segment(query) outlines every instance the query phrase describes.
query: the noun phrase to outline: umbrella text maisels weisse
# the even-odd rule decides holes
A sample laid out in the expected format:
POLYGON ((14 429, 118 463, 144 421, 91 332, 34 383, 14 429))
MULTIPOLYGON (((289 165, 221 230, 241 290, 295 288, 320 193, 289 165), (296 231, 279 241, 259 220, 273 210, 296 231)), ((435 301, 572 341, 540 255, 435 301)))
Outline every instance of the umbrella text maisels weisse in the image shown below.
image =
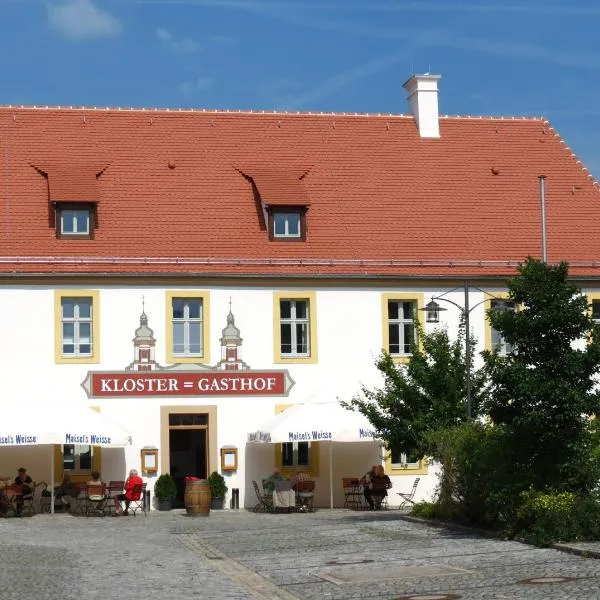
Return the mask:
POLYGON ((375 436, 375 432, 371 430, 360 428, 359 431, 359 438, 362 439, 368 438, 372 440, 375 436))
POLYGON ((111 444, 111 437, 95 434, 73 434, 67 433, 65 436, 65 444, 88 445, 111 444))
POLYGON ((10 435, 6 436, 0 436, 0 445, 9 445, 32 444, 37 444, 37 436, 16 434, 15 436, 10 435))
POLYGON ((332 440, 332 433, 329 431, 320 431, 312 430, 314 431, 300 432, 289 432, 289 442, 302 441, 307 441, 332 440))

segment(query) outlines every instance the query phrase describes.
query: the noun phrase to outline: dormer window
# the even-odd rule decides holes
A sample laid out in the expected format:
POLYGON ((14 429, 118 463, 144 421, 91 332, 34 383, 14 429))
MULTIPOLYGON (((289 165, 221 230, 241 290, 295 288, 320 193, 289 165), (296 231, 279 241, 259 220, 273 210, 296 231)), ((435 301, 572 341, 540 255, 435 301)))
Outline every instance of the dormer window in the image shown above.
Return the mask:
POLYGON ((291 207, 280 208, 272 207, 269 211, 269 234, 271 240, 284 241, 301 241, 306 239, 306 221, 305 216, 306 208, 289 208, 291 207))
POLYGON ((70 203, 56 203, 56 231, 57 237, 64 238, 92 238, 95 222, 95 205, 91 204, 83 204, 77 205, 70 203))

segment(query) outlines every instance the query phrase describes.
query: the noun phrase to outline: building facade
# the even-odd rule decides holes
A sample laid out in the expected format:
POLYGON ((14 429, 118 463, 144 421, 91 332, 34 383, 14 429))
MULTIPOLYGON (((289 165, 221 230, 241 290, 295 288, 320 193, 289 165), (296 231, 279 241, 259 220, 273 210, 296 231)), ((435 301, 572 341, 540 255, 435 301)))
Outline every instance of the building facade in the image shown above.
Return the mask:
MULTIPOLYGON (((184 475, 223 471, 229 488, 240 488, 241 505, 254 506, 252 484, 277 466, 290 473, 309 472, 317 479, 317 505, 329 504, 328 443, 295 441, 276 446, 247 443, 247 436, 277 412, 296 402, 343 400, 382 383, 373 364, 383 348, 400 364, 408 360, 415 318, 425 321, 423 307, 439 295, 463 307, 468 300, 471 329, 478 341, 474 356, 486 347, 498 352, 510 351, 486 321, 485 311, 506 296, 505 281, 525 257, 546 255, 549 262, 569 260, 572 276, 599 305, 599 186, 543 118, 451 117, 438 115, 438 76, 413 76, 406 84, 410 115, 370 115, 0 107, 0 314, 3 411, 36 398, 67 412, 74 403, 90 406, 132 431, 133 445, 124 451, 71 443, 54 448, 57 479, 66 469, 81 480, 97 467, 105 480, 123 478, 129 468, 141 469, 150 489, 157 473, 172 472, 180 484, 184 475)), ((416 476, 423 478, 416 497, 430 497, 436 483, 436 466, 401 451, 363 443, 334 445, 334 504, 343 504, 342 477, 361 476, 374 462, 384 464, 397 492, 408 492, 416 476)), ((48 457, 42 448, 1 448, 0 472, 9 472, 24 463, 38 481, 47 477, 48 457)), ((461 310, 448 305, 441 325, 457 332, 461 310)))

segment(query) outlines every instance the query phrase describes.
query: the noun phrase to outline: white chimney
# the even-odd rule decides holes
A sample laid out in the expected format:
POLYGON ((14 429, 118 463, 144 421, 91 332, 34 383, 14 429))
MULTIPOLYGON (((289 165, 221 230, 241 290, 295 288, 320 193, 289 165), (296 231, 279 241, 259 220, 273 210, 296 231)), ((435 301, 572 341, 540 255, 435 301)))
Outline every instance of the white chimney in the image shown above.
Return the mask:
POLYGON ((415 120, 422 138, 440 138, 439 127, 438 90, 438 82, 441 76, 437 75, 423 74, 425 75, 414 75, 403 84, 408 94, 409 109, 415 120))

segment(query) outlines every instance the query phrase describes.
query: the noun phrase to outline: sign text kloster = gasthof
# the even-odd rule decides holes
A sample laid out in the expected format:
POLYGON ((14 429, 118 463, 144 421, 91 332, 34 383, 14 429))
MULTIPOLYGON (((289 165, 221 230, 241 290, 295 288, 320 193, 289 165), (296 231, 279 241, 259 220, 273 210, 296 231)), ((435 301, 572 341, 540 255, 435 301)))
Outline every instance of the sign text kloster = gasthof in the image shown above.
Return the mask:
POLYGON ((283 395, 286 391, 285 372, 230 372, 224 371, 216 373, 160 373, 156 372, 140 373, 93 373, 91 390, 94 397, 111 396, 131 396, 152 395, 157 396, 188 395, 192 396, 201 395, 283 395))

